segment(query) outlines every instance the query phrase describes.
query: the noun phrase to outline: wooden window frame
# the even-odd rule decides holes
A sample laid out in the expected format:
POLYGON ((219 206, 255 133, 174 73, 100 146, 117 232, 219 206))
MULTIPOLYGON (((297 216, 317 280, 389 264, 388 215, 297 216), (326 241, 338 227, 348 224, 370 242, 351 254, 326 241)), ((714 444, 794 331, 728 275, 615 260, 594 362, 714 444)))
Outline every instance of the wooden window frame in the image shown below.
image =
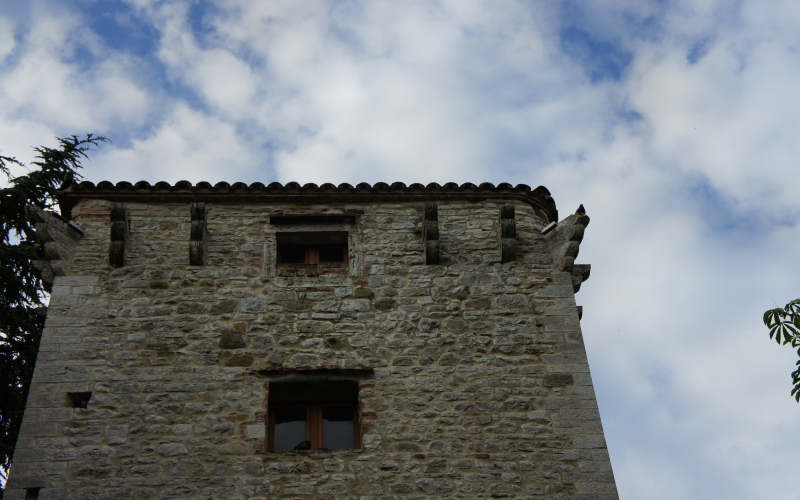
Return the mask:
POLYGON ((286 408, 306 408, 306 440, 311 443, 311 450, 324 451, 334 451, 322 447, 324 440, 322 410, 326 407, 351 407, 353 411, 353 431, 354 441, 353 448, 340 448, 343 449, 361 449, 361 441, 359 420, 358 401, 301 401, 284 403, 280 402, 270 405, 268 428, 268 450, 274 452, 282 452, 294 450, 274 450, 276 410, 286 408))

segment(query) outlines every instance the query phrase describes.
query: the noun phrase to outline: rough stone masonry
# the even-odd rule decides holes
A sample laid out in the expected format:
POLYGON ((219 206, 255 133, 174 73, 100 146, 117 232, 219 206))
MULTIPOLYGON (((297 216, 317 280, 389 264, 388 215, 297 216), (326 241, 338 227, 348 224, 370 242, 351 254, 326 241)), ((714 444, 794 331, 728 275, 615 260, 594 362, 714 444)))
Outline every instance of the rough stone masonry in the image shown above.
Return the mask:
MULTIPOLYGON (((70 186, 60 194, 61 214, 35 213, 46 259, 38 263, 53 288, 47 321, 8 486, 6 499, 341 498, 617 498, 616 490, 585 353, 574 295, 589 273, 589 266, 574 264, 588 219, 582 208, 561 221, 547 189, 505 184, 387 185, 193 184, 183 181, 176 184, 84 183, 70 186), (355 407, 353 445, 327 451, 307 440, 295 449, 273 451, 282 424, 273 407, 279 385, 298 380, 310 387, 333 380, 357 386, 355 407)), ((330 431, 314 424, 308 409, 307 435, 330 431)))

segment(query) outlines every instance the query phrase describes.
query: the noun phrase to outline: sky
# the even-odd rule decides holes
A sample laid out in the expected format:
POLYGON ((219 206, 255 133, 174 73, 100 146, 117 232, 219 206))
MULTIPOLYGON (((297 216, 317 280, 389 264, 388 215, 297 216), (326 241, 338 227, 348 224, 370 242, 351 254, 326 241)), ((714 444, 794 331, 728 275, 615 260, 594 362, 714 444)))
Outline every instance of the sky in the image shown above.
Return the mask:
POLYGON ((794 258, 800 238, 797 163, 800 150, 800 3, 795 1, 699 0, 538 1, 489 0, 373 1, 294 1, 8 0, 0 3, 0 153, 30 161, 35 145, 55 145, 54 137, 91 132, 113 139, 91 154, 83 173, 88 180, 299 182, 505 182, 547 186, 564 218, 583 203, 591 220, 577 262, 592 264, 592 275, 576 297, 584 309, 582 328, 618 490, 623 499, 797 498, 796 465, 800 456, 800 407, 789 395, 796 353, 769 341, 761 313, 799 296, 800 271, 794 258))

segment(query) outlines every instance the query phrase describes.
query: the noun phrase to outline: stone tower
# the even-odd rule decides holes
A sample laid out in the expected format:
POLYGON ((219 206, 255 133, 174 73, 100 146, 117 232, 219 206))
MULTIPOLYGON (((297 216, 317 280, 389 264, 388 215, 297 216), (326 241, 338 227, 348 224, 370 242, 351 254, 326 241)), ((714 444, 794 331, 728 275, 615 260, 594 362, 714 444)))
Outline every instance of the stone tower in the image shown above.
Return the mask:
POLYGON ((586 358, 574 295, 589 274, 589 266, 573 264, 588 221, 583 209, 559 222, 554 202, 545 188, 491 184, 367 185, 181 183, 83 183, 70 186, 60 196, 62 217, 40 212, 38 229, 48 260, 38 263, 53 287, 47 322, 8 485, 7 499, 206 498, 210 499, 323 498, 617 498, 616 490, 586 358))

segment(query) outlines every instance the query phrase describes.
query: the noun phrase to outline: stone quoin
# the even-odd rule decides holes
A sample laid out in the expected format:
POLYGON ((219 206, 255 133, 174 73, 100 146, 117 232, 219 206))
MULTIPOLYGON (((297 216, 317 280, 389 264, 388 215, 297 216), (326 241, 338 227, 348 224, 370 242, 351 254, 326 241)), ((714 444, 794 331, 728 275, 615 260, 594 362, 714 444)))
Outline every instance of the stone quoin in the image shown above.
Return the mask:
POLYGON ((561 221, 548 190, 520 185, 428 184, 217 184, 79 183, 60 191, 61 215, 33 211, 46 259, 37 263, 52 290, 45 328, 5 499, 342 498, 617 498, 617 494, 587 361, 574 294, 589 275, 589 266, 574 263, 589 219, 582 207, 561 221))

